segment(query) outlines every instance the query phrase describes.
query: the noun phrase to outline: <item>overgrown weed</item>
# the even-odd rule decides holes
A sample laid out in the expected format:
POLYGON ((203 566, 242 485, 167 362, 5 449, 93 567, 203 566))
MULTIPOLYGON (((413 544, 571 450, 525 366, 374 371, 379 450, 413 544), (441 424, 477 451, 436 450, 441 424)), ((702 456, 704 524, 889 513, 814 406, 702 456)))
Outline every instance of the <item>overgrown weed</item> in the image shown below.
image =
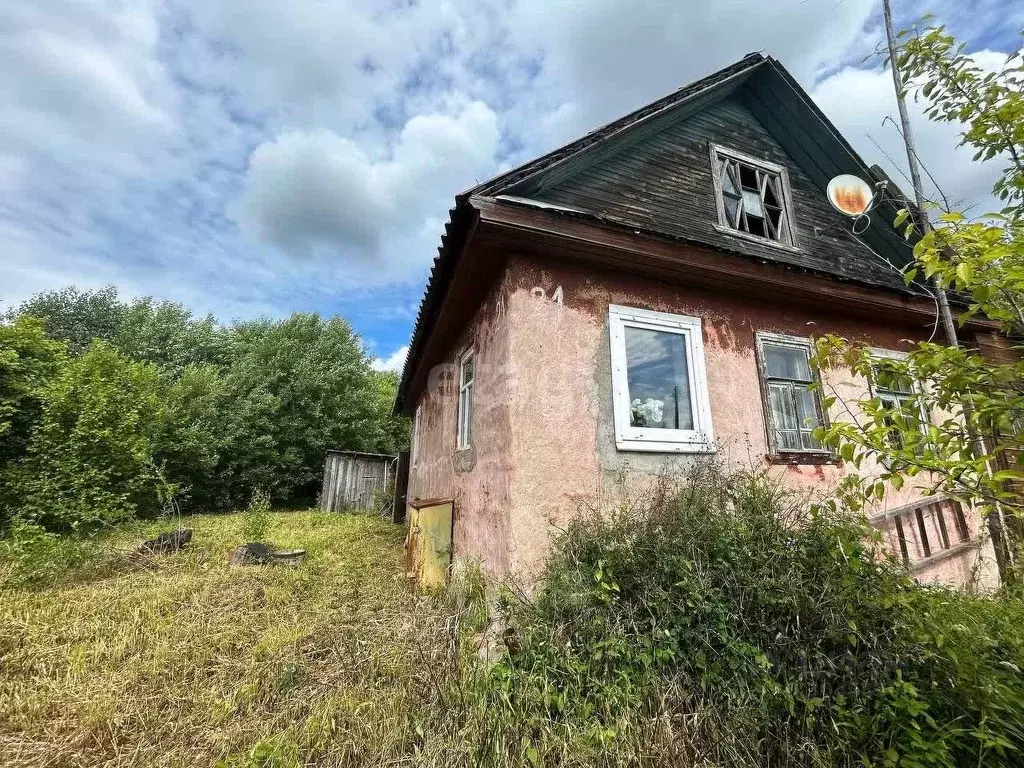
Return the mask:
MULTIPOLYGON (((227 568, 225 558, 238 541, 241 515, 185 519, 196 534, 190 549, 102 580, 66 574, 46 592, 7 584, 0 592, 0 750, 6 765, 317 766, 653 767, 1020 766, 1024 696, 1024 607, 1013 596, 981 597, 919 586, 883 555, 867 522, 809 506, 760 475, 727 475, 708 465, 619 509, 584 513, 559 536, 540 582, 530 590, 488 580, 474 565, 461 564, 451 589, 440 595, 416 595, 406 584, 401 559, 402 529, 366 515, 273 513, 275 545, 308 549, 302 568, 227 568)), ((153 532, 140 524, 128 533, 133 541, 153 532)))
POLYGON ((488 672, 482 688, 488 725, 475 745, 474 761, 487 765, 816 766, 889 765, 896 766, 1021 765, 1024 740, 1024 647, 1018 627, 1024 618, 1021 602, 1007 597, 983 598, 918 585, 881 550, 878 536, 866 521, 827 508, 813 508, 760 473, 725 474, 709 463, 696 469, 680 483, 660 486, 641 503, 576 519, 554 548, 538 591, 506 600, 501 610, 509 653, 488 672))

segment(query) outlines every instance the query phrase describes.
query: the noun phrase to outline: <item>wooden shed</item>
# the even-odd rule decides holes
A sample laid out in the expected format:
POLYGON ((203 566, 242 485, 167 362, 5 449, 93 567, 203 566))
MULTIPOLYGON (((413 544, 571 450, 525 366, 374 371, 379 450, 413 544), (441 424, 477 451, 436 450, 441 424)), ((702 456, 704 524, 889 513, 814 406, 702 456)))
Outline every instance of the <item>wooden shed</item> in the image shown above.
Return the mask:
POLYGON ((322 510, 336 512, 354 508, 375 511, 377 505, 376 492, 387 487, 394 482, 397 457, 389 455, 335 450, 328 450, 325 462, 321 504, 322 510))

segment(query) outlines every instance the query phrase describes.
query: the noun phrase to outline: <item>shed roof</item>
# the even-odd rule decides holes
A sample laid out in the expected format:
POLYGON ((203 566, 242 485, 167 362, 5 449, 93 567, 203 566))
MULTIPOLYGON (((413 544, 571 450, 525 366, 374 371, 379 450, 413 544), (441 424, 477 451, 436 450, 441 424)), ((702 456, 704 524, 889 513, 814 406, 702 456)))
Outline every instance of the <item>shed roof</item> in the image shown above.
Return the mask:
POLYGON ((329 449, 326 452, 327 454, 342 455, 362 458, 394 460, 398 457, 394 455, 354 451, 333 449, 329 449))

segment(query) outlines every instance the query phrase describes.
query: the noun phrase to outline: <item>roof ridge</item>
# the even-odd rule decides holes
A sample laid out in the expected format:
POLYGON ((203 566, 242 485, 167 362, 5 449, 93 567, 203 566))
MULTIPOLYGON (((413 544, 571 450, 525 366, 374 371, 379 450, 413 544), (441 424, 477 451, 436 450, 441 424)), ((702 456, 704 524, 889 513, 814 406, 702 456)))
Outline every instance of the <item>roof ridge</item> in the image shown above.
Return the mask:
POLYGON ((463 201, 473 195, 493 196, 497 191, 513 185, 534 174, 568 158, 630 127, 652 115, 673 107, 684 100, 729 78, 770 60, 759 52, 750 52, 738 61, 682 86, 668 94, 610 122, 592 129, 581 136, 517 167, 500 174, 467 190, 456 196, 457 201, 463 201))

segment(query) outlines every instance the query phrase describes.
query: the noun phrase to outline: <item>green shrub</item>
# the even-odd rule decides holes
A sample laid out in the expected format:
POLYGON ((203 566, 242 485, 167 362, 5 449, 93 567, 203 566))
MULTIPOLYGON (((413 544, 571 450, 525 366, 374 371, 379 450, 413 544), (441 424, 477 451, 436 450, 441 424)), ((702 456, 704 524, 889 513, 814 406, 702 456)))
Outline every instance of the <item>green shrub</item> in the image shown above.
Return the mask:
POLYGON ((96 543, 88 539, 60 536, 46 530, 38 525, 15 520, 4 538, 0 539, 0 561, 7 567, 4 582, 10 586, 50 585, 60 577, 74 570, 96 557, 98 550, 96 543))
POLYGON ((152 445, 153 464, 163 467, 166 478, 180 489, 179 502, 194 511, 243 507, 253 487, 265 487, 277 501, 313 500, 321 485, 325 447, 395 454, 408 443, 408 420, 391 414, 399 378, 392 372, 373 371, 365 344, 343 318, 300 313, 275 321, 266 318, 220 326, 212 316, 196 317, 181 304, 144 298, 125 302, 113 286, 94 292, 72 288, 41 293, 0 316, 0 361, 0 528, 4 524, 3 465, 22 458, 41 414, 41 400, 33 394, 39 386, 52 384, 57 371, 46 366, 57 350, 76 358, 88 353, 94 341, 101 341, 127 361, 150 364, 159 374, 163 426, 152 445))
POLYGON ((489 671, 480 689, 488 725, 475 740, 475 760, 507 763, 509 754, 522 754, 525 765, 873 765, 902 766, 1021 765, 1024 740, 1024 640, 1024 609, 1018 600, 980 598, 917 585, 879 551, 876 534, 865 522, 825 508, 807 512, 802 500, 778 489, 763 477, 728 476, 705 467, 677 489, 663 489, 644 505, 609 515, 590 515, 573 521, 554 550, 539 589, 529 599, 508 597, 502 611, 509 654, 489 671))
POLYGON ((265 544, 272 521, 270 509, 270 496, 264 489, 255 489, 245 511, 242 516, 241 533, 246 542, 261 542, 265 544))
POLYGON ((165 416, 162 422, 163 428, 155 444, 155 462, 163 467, 165 475, 180 487, 179 503, 191 509, 207 510, 226 508, 231 500, 227 496, 218 475, 218 467, 228 447, 223 425, 225 412, 230 406, 223 397, 224 380, 217 368, 211 365, 186 367, 175 380, 168 382, 164 376, 162 398, 165 416))
POLYGON ((41 416, 43 392, 48 384, 66 362, 66 350, 63 344, 47 338, 42 321, 29 317, 23 317, 10 324, 0 324, 0 531, 4 528, 12 515, 15 496, 10 492, 11 467, 24 456, 32 433, 41 416))
POLYGON ((23 521, 37 523, 49 531, 66 532, 86 530, 160 512, 163 484, 153 460, 155 442, 162 429, 159 376, 155 365, 132 362, 104 342, 95 342, 85 354, 68 362, 42 393, 42 412, 24 460, 15 469, 13 482, 20 500, 18 515, 23 521))

